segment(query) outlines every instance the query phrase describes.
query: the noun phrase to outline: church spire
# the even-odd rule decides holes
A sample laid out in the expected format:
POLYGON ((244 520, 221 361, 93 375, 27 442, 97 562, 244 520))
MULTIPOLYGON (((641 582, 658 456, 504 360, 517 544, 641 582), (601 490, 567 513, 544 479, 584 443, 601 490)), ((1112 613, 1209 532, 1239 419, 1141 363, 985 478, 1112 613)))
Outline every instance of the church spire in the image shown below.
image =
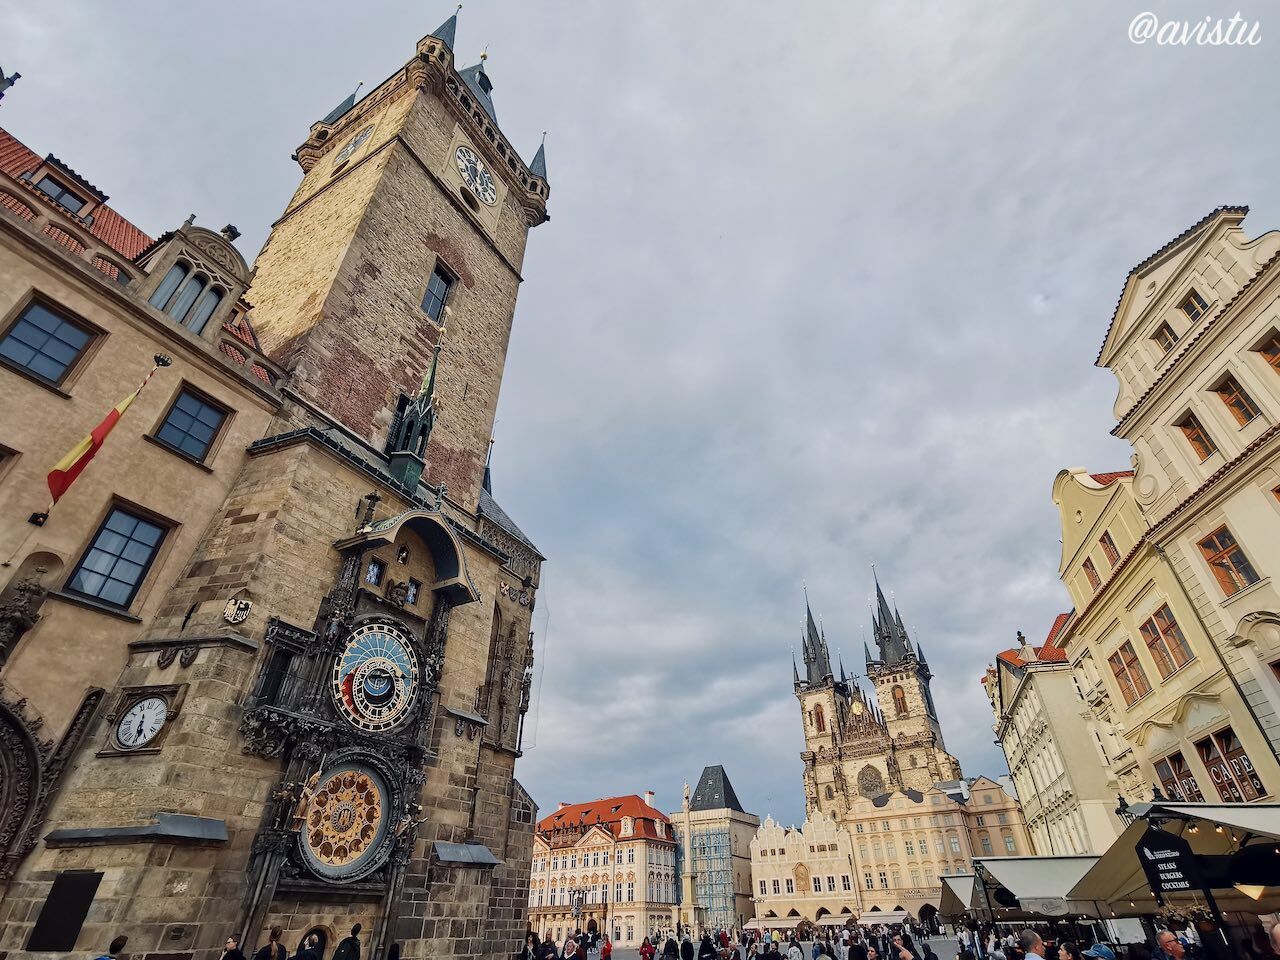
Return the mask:
POLYGON ((448 18, 437 28, 428 35, 438 38, 443 43, 452 51, 454 47, 456 38, 457 18, 457 12, 461 10, 462 5, 460 2, 454 14, 448 18))
POLYGON ((793 668, 793 683, 798 686, 801 683, 795 657, 794 650, 792 654, 793 668))
POLYGON ((545 153, 545 139, 546 135, 544 131, 542 143, 541 142, 531 163, 529 168, 532 175, 539 177, 545 180, 547 179, 547 173, 545 153))
POLYGON ((807 588, 805 592, 806 612, 805 658, 808 682, 812 684, 820 684, 833 678, 833 672, 831 667, 828 648, 825 640, 817 625, 808 601, 807 588))
POLYGON ((353 92, 342 101, 328 114, 324 118, 322 122, 326 124, 333 124, 353 108, 357 100, 360 88, 364 85, 361 80, 357 85, 353 92))

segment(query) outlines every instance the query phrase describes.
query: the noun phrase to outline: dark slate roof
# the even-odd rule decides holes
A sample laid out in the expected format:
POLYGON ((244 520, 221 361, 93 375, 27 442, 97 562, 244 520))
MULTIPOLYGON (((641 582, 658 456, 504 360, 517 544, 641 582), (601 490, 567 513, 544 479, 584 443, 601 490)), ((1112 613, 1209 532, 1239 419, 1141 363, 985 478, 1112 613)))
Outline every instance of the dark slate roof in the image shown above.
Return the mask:
POLYGON ((737 812, 746 813, 737 797, 722 765, 712 765, 704 768, 691 802, 690 809, 702 811, 728 808, 737 812))
POLYGON ((359 87, 340 102, 329 114, 324 117, 322 122, 326 124, 333 124, 339 119, 352 109, 356 102, 359 88, 359 87))
POLYGON ((456 13, 451 16, 429 35, 441 40, 448 47, 452 50, 455 44, 457 21, 456 13))
POLYGON ((495 108, 490 95, 492 88, 492 83, 485 72, 483 62, 464 68, 459 73, 467 87, 493 121, 497 122, 495 108))
POLYGON ((529 168, 532 175, 547 179, 547 173, 545 155, 545 144, 540 144, 538 149, 529 168))
POLYGON ((545 559, 537 548, 498 504, 487 487, 482 487, 477 511, 507 533, 537 553, 541 559, 545 559))

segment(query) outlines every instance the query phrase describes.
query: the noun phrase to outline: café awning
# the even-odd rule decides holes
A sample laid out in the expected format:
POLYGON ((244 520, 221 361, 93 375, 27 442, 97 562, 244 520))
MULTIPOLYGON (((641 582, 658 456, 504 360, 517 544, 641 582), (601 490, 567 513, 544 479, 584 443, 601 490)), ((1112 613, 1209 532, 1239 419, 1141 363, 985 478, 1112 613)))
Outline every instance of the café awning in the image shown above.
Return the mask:
POLYGON ((1092 902, 1080 902, 1068 896, 1071 889, 1100 858, 1094 856, 1077 856, 1001 857, 976 858, 975 865, 998 887, 1003 887, 1018 900, 1017 906, 1007 906, 1002 910, 995 901, 992 905, 997 917, 1060 917, 1070 915, 1099 915, 1098 909, 1092 902))
MULTIPOLYGON (((1096 901, 1117 917, 1154 914, 1160 910, 1138 857, 1136 846, 1151 824, 1142 817, 1154 814, 1159 819, 1180 813, 1194 814, 1183 820, 1173 816, 1164 823, 1163 829, 1188 840, 1194 853, 1200 856, 1218 856, 1233 853, 1251 836, 1243 825, 1255 821, 1252 811, 1240 808, 1250 806, 1276 809, 1277 805, 1135 804, 1129 809, 1138 816, 1069 891, 1069 897, 1076 901, 1096 901), (1210 808, 1223 807, 1221 820, 1208 817, 1210 808)), ((1280 909, 1280 886, 1258 887, 1215 887, 1212 893, 1222 911, 1262 914, 1280 909)), ((1166 893, 1165 898, 1170 906, 1185 907, 1205 903, 1203 893, 1198 890, 1166 893)), ((1264 827, 1270 822, 1265 815, 1257 818, 1256 826, 1264 827)), ((1271 845, 1270 832, 1256 835, 1271 845)))
POLYGON ((1203 803, 1154 802, 1147 804, 1135 804, 1129 808, 1134 815, 1147 819, 1154 817, 1159 819, 1174 818, 1184 820, 1201 820, 1235 831, 1240 835, 1249 835, 1280 841, 1280 804, 1246 803, 1219 804, 1203 803))
POLYGON ((981 895, 977 877, 972 874, 941 876, 942 890, 938 914, 947 918, 957 918, 975 909, 981 895))
POLYGON ((862 913, 856 921, 861 925, 888 924, 898 924, 903 923, 911 917, 906 911, 871 911, 862 913))

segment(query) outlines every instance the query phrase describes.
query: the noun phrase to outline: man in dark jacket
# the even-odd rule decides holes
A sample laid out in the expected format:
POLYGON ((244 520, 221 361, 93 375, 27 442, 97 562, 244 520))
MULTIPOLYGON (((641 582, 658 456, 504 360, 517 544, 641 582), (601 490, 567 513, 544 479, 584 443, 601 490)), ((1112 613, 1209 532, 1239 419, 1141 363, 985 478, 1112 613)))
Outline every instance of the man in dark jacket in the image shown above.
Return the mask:
POLYGON ((358 936, 362 929, 361 923, 356 923, 351 929, 351 934, 340 942, 331 960, 360 960, 360 944, 358 936))
POLYGON ((690 937, 686 934, 680 946, 680 954, 681 960, 694 960, 695 956, 695 952, 690 937))

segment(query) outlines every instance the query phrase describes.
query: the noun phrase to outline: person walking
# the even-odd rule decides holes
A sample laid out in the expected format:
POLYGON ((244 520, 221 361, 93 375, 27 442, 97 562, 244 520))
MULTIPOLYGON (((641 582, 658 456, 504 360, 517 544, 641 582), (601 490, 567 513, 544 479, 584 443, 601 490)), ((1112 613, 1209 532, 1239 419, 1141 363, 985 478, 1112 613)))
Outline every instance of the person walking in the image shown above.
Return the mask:
POLYGON ((639 949, 640 960, 653 960, 656 951, 654 946, 649 937, 645 937, 639 949))
POLYGON ((683 937, 683 941, 680 945, 680 956, 681 960, 694 960, 695 956, 695 950, 692 944, 690 935, 686 932, 683 937))
POLYGON ((331 960, 360 960, 360 943, 358 936, 362 929, 362 925, 356 922, 351 929, 350 935, 340 942, 331 960))
POLYGON ((262 946, 254 955, 253 960, 287 960, 287 951, 280 941, 282 929, 279 925, 270 927, 268 943, 262 946))
POLYGON ((317 935, 313 933, 306 936, 296 956, 296 960, 321 960, 319 949, 319 939, 317 935))
POLYGON ((704 934, 700 943, 697 954, 697 960, 717 960, 717 953, 716 948, 709 934, 704 934))
POLYGON ((231 936, 226 939, 223 952, 219 960, 245 960, 244 954, 239 948, 239 940, 236 936, 231 936))
POLYGON ((787 949, 787 960, 804 960, 803 952, 798 941, 793 937, 787 949))
POLYGON ((110 942, 107 953, 99 956, 96 960, 116 960, 117 957, 123 950, 128 941, 127 935, 121 935, 116 937, 110 942))

